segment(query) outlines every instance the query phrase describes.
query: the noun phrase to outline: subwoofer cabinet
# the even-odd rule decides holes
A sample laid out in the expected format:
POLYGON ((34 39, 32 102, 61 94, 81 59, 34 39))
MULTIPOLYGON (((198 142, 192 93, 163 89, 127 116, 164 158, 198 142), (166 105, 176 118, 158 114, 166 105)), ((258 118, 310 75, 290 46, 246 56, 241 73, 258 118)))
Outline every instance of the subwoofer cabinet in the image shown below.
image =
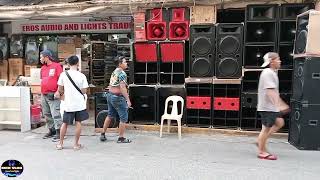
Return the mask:
POLYGON ((289 134, 289 143, 296 147, 297 148, 303 150, 320 150, 320 138, 319 140, 320 132, 320 113, 319 108, 320 110, 320 105, 314 105, 306 104, 299 102, 292 102, 291 105, 292 110, 291 111, 290 125, 289 134))
POLYGON ((293 83, 293 94, 292 98, 296 101, 300 101, 304 103, 313 104, 320 104, 320 97, 314 94, 319 88, 320 90, 320 57, 300 57, 294 59, 293 83))

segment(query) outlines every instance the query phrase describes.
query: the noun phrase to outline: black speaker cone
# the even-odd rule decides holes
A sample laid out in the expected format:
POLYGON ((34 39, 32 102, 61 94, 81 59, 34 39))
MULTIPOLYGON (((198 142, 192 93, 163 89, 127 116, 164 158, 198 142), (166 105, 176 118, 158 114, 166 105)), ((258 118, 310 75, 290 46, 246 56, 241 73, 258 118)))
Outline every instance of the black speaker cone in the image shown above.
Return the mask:
POLYGON ((211 63, 208 58, 200 57, 202 58, 198 58, 193 61, 192 66, 192 72, 197 75, 202 77, 208 75, 211 71, 211 63))
POLYGON ((220 51, 224 54, 233 54, 237 52, 240 46, 239 40, 236 37, 232 36, 227 36, 222 39, 221 39, 219 47, 220 47, 220 51))
POLYGON ((208 55, 206 54, 210 53, 212 46, 211 42, 210 44, 210 39, 204 38, 205 37, 200 37, 196 39, 193 43, 193 51, 199 55, 208 55))
POLYGON ((238 71, 239 67, 238 61, 236 59, 232 58, 225 58, 221 60, 218 66, 218 69, 221 74, 222 75, 226 77, 231 77, 235 75, 238 71))
POLYGON ((305 53, 306 44, 307 38, 307 32, 306 30, 302 30, 298 35, 297 37, 296 48, 297 53, 302 54, 300 53, 305 53))

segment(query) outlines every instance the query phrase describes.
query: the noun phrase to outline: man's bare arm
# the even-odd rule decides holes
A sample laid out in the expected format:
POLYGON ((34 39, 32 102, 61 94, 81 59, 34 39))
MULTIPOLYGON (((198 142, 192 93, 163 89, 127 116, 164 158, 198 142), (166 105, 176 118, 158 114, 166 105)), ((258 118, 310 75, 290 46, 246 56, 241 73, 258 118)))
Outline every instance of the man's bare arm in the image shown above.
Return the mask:
POLYGON ((279 108, 280 104, 280 98, 279 93, 275 90, 277 89, 267 89, 267 95, 273 104, 278 108, 279 108))
POLYGON ((127 89, 125 82, 121 81, 120 84, 120 89, 121 93, 125 98, 127 101, 130 101, 127 89))

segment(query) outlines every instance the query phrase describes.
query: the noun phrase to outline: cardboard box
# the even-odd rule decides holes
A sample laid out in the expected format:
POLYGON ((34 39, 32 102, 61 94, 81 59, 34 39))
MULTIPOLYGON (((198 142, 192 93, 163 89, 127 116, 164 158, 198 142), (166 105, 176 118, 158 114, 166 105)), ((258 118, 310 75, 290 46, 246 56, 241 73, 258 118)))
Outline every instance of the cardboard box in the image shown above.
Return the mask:
POLYGON ((25 61, 21 58, 9 58, 9 82, 12 82, 16 81, 16 80, 19 75, 23 76, 23 63, 25 61))
POLYGON ((58 44, 58 58, 61 59, 65 59, 71 56, 76 54, 76 48, 74 44, 58 44))
POLYGON ((59 36, 58 39, 58 43, 61 44, 74 44, 74 38, 72 37, 59 36))
POLYGON ((0 79, 3 79, 8 80, 8 62, 9 61, 5 60, 1 63, 3 64, 0 64, 0 79))
POLYGON ((31 93, 36 94, 41 94, 41 86, 39 85, 31 85, 31 93))
POLYGON ((214 6, 192 6, 190 10, 190 23, 191 25, 196 24, 215 24, 216 22, 217 11, 216 6, 212 5, 214 6))
POLYGON ((74 37, 74 44, 76 48, 82 48, 82 41, 81 37, 74 37))
POLYGON ((37 66, 35 65, 24 65, 24 76, 29 77, 31 76, 30 69, 33 68, 37 68, 37 66))
POLYGON ((41 78, 40 80, 41 74, 40 75, 41 68, 31 68, 30 71, 31 81, 31 85, 41 85, 41 78))

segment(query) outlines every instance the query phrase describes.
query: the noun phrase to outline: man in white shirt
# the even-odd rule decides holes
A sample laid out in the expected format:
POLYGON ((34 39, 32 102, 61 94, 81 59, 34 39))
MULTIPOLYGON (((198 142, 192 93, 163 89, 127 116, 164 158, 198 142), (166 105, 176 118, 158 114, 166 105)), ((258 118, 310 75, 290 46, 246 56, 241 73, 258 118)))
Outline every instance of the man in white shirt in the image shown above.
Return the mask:
POLYGON ((289 112, 289 106, 281 100, 279 93, 279 80, 277 71, 281 66, 281 61, 278 53, 270 52, 264 56, 264 64, 260 67, 265 67, 270 66, 263 70, 260 76, 258 88, 258 101, 257 110, 261 117, 262 128, 258 138, 258 147, 259 151, 258 154, 258 158, 262 159, 275 160, 278 158, 266 151, 266 146, 267 140, 273 133, 277 132, 280 128, 284 126, 284 120, 281 116, 289 112))
POLYGON ((87 120, 89 118, 89 114, 86 110, 86 103, 87 97, 86 92, 88 87, 88 83, 85 75, 78 71, 79 61, 78 56, 70 56, 67 60, 70 66, 70 70, 62 72, 58 81, 58 88, 60 96, 64 95, 64 108, 63 123, 60 132, 60 142, 56 145, 56 149, 60 150, 63 149, 63 141, 67 130, 67 126, 75 120, 75 124, 76 128, 75 133, 75 139, 74 150, 80 150, 83 146, 79 144, 79 140, 81 132, 81 121, 87 120), (74 83, 73 85, 72 80, 74 83))

